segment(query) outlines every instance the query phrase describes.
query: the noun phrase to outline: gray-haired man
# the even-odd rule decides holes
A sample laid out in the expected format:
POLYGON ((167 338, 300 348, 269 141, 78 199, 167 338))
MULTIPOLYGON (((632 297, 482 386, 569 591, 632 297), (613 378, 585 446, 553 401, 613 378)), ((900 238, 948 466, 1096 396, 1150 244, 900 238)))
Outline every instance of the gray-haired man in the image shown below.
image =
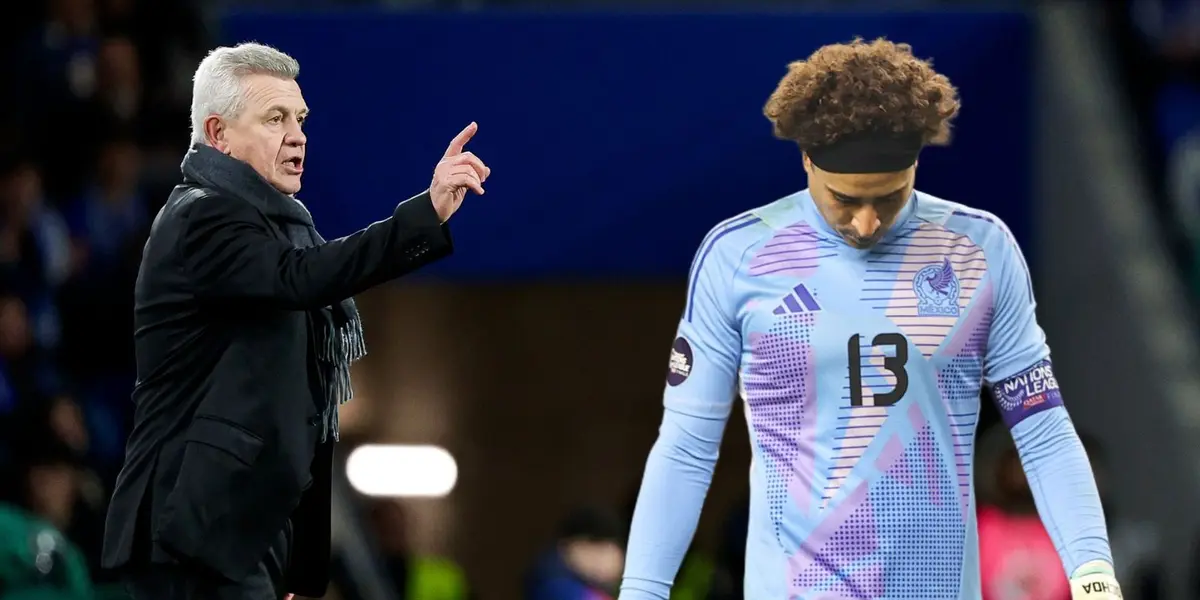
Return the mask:
POLYGON ((490 169, 463 147, 477 129, 474 122, 456 136, 434 169, 430 189, 397 205, 392 216, 344 238, 326 242, 317 232, 305 207, 293 197, 300 189, 307 140, 302 127, 309 111, 297 83, 298 63, 286 54, 259 44, 215 49, 196 69, 192 108, 192 146, 182 164, 183 177, 155 221, 144 254, 135 290, 135 342, 138 374, 135 423, 108 516, 102 565, 123 570, 134 600, 276 600, 290 593, 321 597, 327 585, 330 550, 330 473, 338 405, 350 398, 349 365, 365 354, 361 324, 352 296, 451 254, 452 244, 445 224, 470 190, 481 195, 490 169))

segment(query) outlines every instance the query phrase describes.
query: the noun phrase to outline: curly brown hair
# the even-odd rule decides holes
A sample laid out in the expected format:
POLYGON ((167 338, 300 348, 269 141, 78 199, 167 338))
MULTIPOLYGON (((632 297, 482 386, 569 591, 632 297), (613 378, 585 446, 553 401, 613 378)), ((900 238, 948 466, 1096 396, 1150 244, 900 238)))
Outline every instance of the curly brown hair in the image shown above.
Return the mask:
POLYGON ((871 132, 902 134, 920 134, 924 144, 944 145, 949 142, 951 122, 961 108, 956 90, 947 77, 936 72, 928 61, 915 58, 909 45, 894 43, 882 38, 868 43, 856 37, 851 43, 827 45, 814 52, 808 59, 793 62, 764 107, 764 114, 773 124, 775 137, 797 142, 802 149, 830 144, 847 135, 871 132))

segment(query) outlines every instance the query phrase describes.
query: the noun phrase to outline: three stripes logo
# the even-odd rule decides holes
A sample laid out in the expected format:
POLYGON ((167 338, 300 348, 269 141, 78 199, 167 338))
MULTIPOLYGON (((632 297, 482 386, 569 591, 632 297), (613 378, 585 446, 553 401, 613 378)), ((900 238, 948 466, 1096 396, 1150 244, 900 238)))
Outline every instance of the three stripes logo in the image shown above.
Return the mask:
POLYGON ((798 284, 793 291, 783 298, 782 304, 774 309, 773 314, 778 315, 803 313, 820 311, 822 309, 812 294, 809 292, 804 284, 798 284))

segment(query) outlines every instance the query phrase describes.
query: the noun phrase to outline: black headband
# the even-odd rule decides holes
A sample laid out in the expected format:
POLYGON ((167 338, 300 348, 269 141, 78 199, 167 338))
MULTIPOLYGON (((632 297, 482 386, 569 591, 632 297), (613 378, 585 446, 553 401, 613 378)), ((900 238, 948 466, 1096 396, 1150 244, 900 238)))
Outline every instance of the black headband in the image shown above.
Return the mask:
POLYGON ((802 149, 816 166, 822 170, 832 173, 850 174, 879 173, 902 171, 914 165, 924 144, 921 134, 896 134, 888 132, 865 132, 847 135, 829 144, 802 149))

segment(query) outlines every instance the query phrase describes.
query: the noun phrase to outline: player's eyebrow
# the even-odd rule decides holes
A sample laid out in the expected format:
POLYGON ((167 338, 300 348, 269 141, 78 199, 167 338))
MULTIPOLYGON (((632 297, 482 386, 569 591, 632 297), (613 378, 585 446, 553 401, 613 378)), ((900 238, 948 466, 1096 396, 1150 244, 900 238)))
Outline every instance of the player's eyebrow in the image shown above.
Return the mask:
POLYGON ((873 197, 860 197, 848 195, 838 191, 828 185, 824 186, 834 197, 843 202, 852 203, 859 203, 879 201, 892 199, 903 192, 908 185, 905 185, 895 190, 879 196, 873 197))

